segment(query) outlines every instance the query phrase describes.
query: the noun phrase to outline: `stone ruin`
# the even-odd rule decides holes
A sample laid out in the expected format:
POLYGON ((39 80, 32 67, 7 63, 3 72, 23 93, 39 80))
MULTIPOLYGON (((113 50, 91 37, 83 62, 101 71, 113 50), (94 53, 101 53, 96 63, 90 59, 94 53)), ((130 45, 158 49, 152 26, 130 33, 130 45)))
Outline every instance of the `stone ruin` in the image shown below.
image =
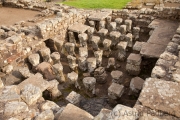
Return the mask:
MULTIPOLYGON (((180 78, 180 52, 180 26, 179 22, 180 18, 180 8, 159 6, 155 5, 153 9, 149 8, 113 10, 106 9, 98 10, 88 10, 78 9, 60 4, 56 4, 51 2, 47 3, 39 0, 1 0, 0 5, 4 7, 17 7, 21 9, 26 9, 40 11, 38 17, 34 19, 28 20, 33 25, 26 25, 27 21, 20 22, 13 25, 0 25, 0 69, 0 119, 5 120, 138 120, 150 120, 154 119, 161 120, 180 120, 180 90, 179 86, 180 78)), ((179 0, 173 1, 179 4, 179 0)), ((169 1, 165 0, 162 4, 169 1)))

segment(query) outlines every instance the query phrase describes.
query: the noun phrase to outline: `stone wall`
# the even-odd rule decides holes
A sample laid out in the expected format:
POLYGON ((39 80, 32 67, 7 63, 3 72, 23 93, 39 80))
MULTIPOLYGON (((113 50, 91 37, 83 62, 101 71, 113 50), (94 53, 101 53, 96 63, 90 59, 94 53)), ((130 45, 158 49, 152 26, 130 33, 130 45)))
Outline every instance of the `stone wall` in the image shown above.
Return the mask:
POLYGON ((144 8, 143 8, 139 10, 130 10, 126 9, 120 10, 113 10, 113 18, 121 17, 125 19, 133 14, 134 15, 137 17, 141 17, 143 15, 148 15, 152 17, 152 16, 158 18, 178 20, 180 19, 180 8, 170 7, 156 7, 156 9, 144 8))

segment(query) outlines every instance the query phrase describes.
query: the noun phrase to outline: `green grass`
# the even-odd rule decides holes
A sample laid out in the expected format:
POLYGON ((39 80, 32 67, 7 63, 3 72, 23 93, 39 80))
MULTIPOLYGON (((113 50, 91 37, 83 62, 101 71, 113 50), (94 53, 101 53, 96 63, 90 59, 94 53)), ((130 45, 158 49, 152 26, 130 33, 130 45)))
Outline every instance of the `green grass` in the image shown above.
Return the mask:
POLYGON ((126 4, 132 0, 69 0, 71 1, 66 1, 62 3, 64 4, 75 7, 79 8, 92 9, 108 8, 113 9, 123 9, 121 8, 125 7, 126 4))

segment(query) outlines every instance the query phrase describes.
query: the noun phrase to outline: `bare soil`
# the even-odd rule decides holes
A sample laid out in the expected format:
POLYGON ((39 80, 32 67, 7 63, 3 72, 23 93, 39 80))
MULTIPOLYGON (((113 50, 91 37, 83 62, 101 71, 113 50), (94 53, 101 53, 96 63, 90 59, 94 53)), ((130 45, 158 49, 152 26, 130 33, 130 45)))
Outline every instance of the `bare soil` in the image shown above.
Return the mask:
POLYGON ((12 24, 22 21, 26 21, 34 18, 41 12, 28 10, 23 9, 13 8, 4 7, 0 7, 0 25, 14 25, 12 24))

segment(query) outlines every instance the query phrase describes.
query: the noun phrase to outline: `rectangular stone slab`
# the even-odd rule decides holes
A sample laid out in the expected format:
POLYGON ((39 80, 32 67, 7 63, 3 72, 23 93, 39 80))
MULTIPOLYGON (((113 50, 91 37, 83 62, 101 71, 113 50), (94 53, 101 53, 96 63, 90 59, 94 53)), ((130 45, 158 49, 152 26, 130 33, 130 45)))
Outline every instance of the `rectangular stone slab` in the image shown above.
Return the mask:
POLYGON ((70 31, 79 33, 83 33, 90 28, 90 26, 84 25, 80 23, 76 23, 78 24, 75 24, 69 27, 68 30, 70 31))
POLYGON ((141 55, 146 57, 155 58, 159 58, 161 54, 165 51, 166 46, 165 45, 161 45, 149 43, 144 43, 140 52, 141 55))
POLYGON ((155 28, 152 34, 148 40, 147 42, 150 43, 162 45, 167 45, 171 40, 174 35, 175 34, 179 24, 178 22, 167 20, 161 20, 157 19, 153 21, 152 22, 149 26, 149 27, 154 28, 155 28))
POLYGON ((104 19, 112 13, 109 12, 97 12, 99 13, 95 13, 87 18, 89 18, 89 20, 98 21, 104 20, 104 19))
POLYGON ((166 81, 161 79, 151 78, 147 78, 149 79, 146 79, 145 83, 138 100, 142 103, 142 105, 150 108, 153 109, 162 111, 175 116, 178 117, 180 117, 180 86, 179 88, 180 84, 179 83, 170 81, 166 81))

